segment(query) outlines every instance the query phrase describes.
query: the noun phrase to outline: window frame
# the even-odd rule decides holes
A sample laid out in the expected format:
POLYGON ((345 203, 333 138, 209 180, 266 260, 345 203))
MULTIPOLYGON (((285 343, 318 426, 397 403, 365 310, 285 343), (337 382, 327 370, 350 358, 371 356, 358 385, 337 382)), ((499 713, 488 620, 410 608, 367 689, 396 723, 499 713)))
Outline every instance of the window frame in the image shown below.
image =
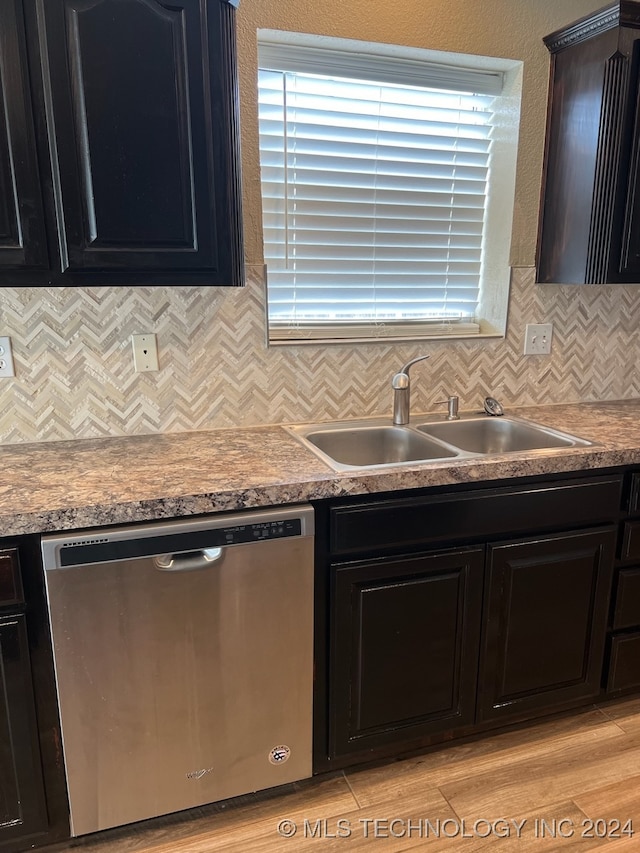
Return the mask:
POLYGON ((442 88, 443 74, 450 81, 482 80, 487 87, 501 87, 501 108, 494 128, 492 162, 485 220, 478 312, 475 322, 451 322, 431 319, 393 323, 389 322, 277 324, 270 321, 268 301, 266 306, 268 343, 272 345, 396 341, 424 339, 469 339, 505 337, 510 277, 509 258, 513 218, 523 62, 516 60, 451 53, 269 30, 258 30, 259 67, 279 65, 279 70, 305 70, 313 74, 314 67, 337 76, 365 77, 390 82, 408 82, 442 88), (497 161, 501 169, 494 169, 497 161))

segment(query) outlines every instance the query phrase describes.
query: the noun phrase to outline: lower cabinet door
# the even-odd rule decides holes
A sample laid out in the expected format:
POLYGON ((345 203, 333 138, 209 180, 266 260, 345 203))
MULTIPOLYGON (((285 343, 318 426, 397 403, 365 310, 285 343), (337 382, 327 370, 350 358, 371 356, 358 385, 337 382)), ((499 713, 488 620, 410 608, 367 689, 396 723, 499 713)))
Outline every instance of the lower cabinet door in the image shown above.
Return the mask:
POLYGON ((23 850, 29 846, 29 837, 48 828, 30 671, 25 618, 23 614, 0 617, 0 851, 23 850))
POLYGON ((468 548, 401 558, 372 560, 333 567, 332 581, 330 683, 330 751, 333 758, 406 743, 473 723, 476 688, 484 553, 483 548, 468 548))
POLYGON ((487 584, 480 670, 479 721, 535 716, 537 712, 586 700, 599 694, 613 569, 615 529, 600 528, 589 532, 579 532, 489 546, 487 584))

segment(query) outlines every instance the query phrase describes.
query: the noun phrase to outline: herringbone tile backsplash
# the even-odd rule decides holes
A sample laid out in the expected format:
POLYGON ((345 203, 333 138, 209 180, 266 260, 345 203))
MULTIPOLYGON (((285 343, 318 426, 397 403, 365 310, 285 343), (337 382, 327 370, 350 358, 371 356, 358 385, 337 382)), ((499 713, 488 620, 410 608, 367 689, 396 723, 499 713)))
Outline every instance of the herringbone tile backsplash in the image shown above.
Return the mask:
POLYGON ((0 443, 178 431, 387 414, 391 406, 390 378, 405 360, 426 351, 432 358, 413 370, 413 409, 425 411, 449 394, 459 394, 462 409, 475 409, 489 392, 509 405, 640 397, 640 286, 535 286, 532 268, 513 269, 507 339, 358 345, 266 347, 265 339, 265 292, 261 266, 250 267, 245 289, 194 287, 3 288, 0 292, 0 334, 12 337, 16 379, 0 379, 0 443), (157 373, 134 373, 130 336, 144 331, 157 334, 160 368, 157 373), (521 353, 526 322, 554 323, 552 356, 525 357, 521 353))

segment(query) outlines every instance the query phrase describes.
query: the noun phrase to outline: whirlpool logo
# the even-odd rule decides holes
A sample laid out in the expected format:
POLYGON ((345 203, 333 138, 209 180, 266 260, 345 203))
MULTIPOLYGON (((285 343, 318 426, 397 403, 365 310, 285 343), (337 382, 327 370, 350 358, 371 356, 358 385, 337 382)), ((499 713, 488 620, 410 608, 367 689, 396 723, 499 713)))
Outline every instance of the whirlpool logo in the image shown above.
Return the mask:
POLYGON ((186 778, 190 780, 199 780, 208 774, 212 772, 214 768, 210 766, 210 768, 196 770, 190 772, 186 774, 186 778))

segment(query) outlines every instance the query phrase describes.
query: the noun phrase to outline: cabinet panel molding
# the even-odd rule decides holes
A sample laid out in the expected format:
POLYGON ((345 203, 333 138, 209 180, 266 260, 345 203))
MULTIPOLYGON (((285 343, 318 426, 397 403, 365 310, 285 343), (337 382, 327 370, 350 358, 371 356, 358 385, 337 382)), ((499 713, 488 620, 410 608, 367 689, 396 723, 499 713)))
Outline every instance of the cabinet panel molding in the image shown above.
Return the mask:
POLYGON ((640 627, 640 567, 626 569, 621 569, 618 574, 613 621, 612 628, 616 630, 640 627))
MULTIPOLYGON (((212 97, 216 79, 209 66, 209 50, 220 54, 229 47, 217 26, 209 31, 198 0, 177 0, 170 4, 154 0, 39 0, 40 31, 45 55, 44 88, 55 179, 53 183, 63 272, 101 281, 107 273, 115 281, 134 273, 156 283, 160 274, 207 276, 233 275, 220 269, 226 248, 218 233, 218 219, 229 213, 216 200, 226 196, 223 182, 225 148, 218 139, 227 130, 212 113, 212 97), (206 42, 212 32, 219 42, 206 42)), ((218 1, 208 5, 226 21, 229 6, 218 1)))
MULTIPOLYGON (((73 173, 77 158, 79 179, 81 222, 65 222, 72 237, 72 266, 101 265, 100 255, 92 256, 93 252, 114 248, 165 251, 187 251, 193 254, 197 248, 194 223, 196 200, 193 171, 194 150, 188 121, 193 112, 188 85, 190 77, 185 48, 188 39, 185 10, 166 7, 156 0, 130 0, 127 6, 119 0, 76 0, 67 4, 68 57, 72 91, 78 93, 73 104, 74 148, 70 163, 64 163, 67 151, 58 149, 58 157, 68 180, 73 173)), ((200 88, 196 93, 200 101, 205 97, 200 88)))
POLYGON ((0 845, 44 831, 47 827, 47 814, 45 805, 31 681, 28 646, 24 613, 0 617, 0 845))
MULTIPOLYGON (((15 79, 23 75, 24 105, 18 96, 20 85, 11 86, 12 138, 33 128, 33 163, 27 168, 13 155, 0 119, 0 283, 29 285, 172 284, 235 285, 244 284, 235 21, 235 7, 225 0, 7 0, 0 13, 0 46, 9 59, 0 58, 0 74, 10 68, 15 79), (23 194, 28 203, 37 195, 41 210, 42 240, 34 241, 31 220, 18 220, 14 211, 23 194), (2 239, 23 247, 23 255, 11 256, 2 239), (17 278, 8 276, 9 261, 17 278), (12 9, 18 22, 12 29, 12 9), (1 277, 6 257, 7 277, 1 277), (9 40, 4 31, 18 34, 9 40)), ((8 90, 1 77, 0 99, 8 90)))
POLYGON ((551 54, 551 71, 536 265, 538 282, 564 284, 636 283, 640 280, 640 89, 640 3, 635 0, 620 0, 543 39, 551 54))
POLYGON ((623 634, 612 637, 609 670, 607 682, 607 692, 613 694, 620 692, 640 689, 640 632, 629 634, 623 634))
POLYGON ((425 554, 409 558, 366 562, 335 568, 331 613, 333 647, 337 650, 332 667, 330 695, 330 738, 332 756, 346 755, 455 728, 473 722, 474 714, 484 553, 482 548, 425 554))
POLYGON ((616 530, 612 527, 586 532, 578 532, 531 540, 490 546, 480 675, 479 718, 487 720, 530 715, 535 709, 585 701, 599 693, 612 580, 616 530))
POLYGON ((32 116, 29 70, 27 64, 25 27, 21 0, 5 0, 0 6, 0 270, 16 270, 21 268, 46 269, 49 262, 48 246, 45 230, 44 210, 32 116))
POLYGON ((12 605, 17 605, 24 602, 24 594, 22 586, 18 553, 17 549, 8 549, 0 550, 0 609, 12 605))
POLYGON ((625 521, 622 528, 621 557, 622 560, 640 560, 640 520, 625 521))
POLYGON ((606 282, 610 266, 619 162, 623 143, 623 132, 630 70, 629 56, 617 52, 605 62, 602 101, 595 168, 593 195, 593 204, 589 234, 586 276, 586 283, 606 282))

